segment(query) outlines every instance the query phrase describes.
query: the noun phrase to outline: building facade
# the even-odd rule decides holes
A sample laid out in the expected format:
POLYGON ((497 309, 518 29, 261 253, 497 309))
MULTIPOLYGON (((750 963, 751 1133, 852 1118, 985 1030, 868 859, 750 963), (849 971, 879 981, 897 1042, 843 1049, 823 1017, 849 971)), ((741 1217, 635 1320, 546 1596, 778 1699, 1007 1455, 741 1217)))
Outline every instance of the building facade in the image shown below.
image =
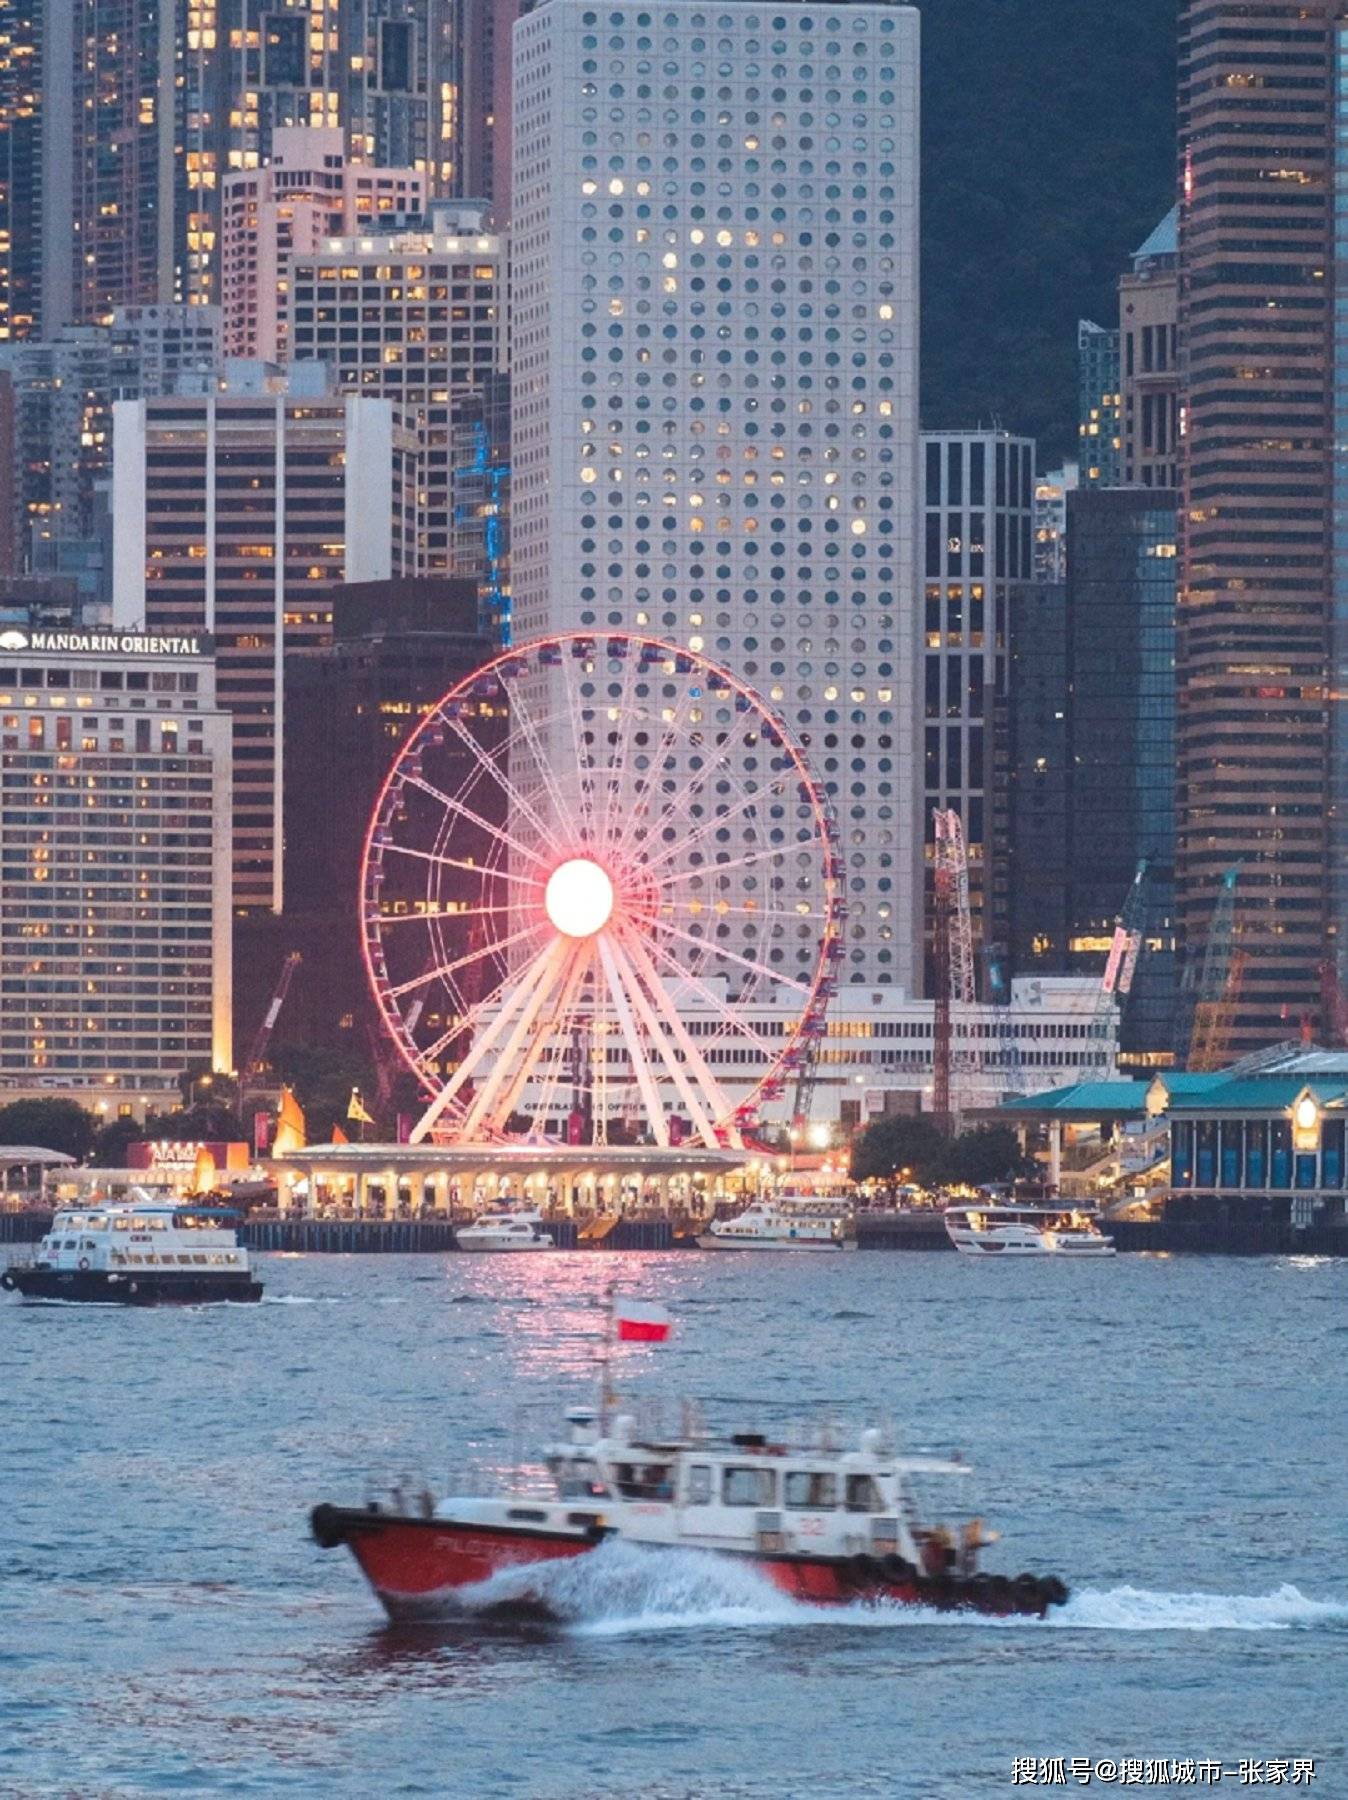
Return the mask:
POLYGON ((1070 883, 1069 814, 1072 772, 1068 717, 1070 695, 1067 590, 1065 583, 1036 582, 1022 593, 1011 621, 1009 678, 1009 759, 1010 883, 1008 942, 1011 969, 1018 975, 1061 975, 1068 969, 1068 900, 1070 883))
POLYGON ((219 358, 220 314, 217 308, 176 306, 119 308, 108 326, 67 326, 48 339, 0 343, 0 439, 12 452, 0 458, 0 573, 77 573, 86 603, 101 604, 111 599, 106 539, 109 528, 107 488, 111 469, 111 408, 116 400, 168 393, 185 374, 214 370, 219 358))
POLYGON ((1078 325, 1078 438, 1079 484, 1084 487, 1117 485, 1120 478, 1122 439, 1120 379, 1120 345, 1118 332, 1082 319, 1078 325))
POLYGON ((505 240, 485 229, 481 207, 447 203, 434 207, 429 227, 386 236, 329 239, 315 252, 291 257, 288 339, 292 357, 326 361, 341 392, 388 397, 418 429, 420 440, 421 529, 410 572, 429 574, 454 571, 454 421, 459 403, 482 390, 505 364, 505 240))
POLYGON ((455 575, 473 580, 478 587, 480 626, 483 635, 496 644, 509 644, 513 629, 510 560, 511 471, 510 459, 510 385, 508 376, 492 376, 474 393, 465 397, 455 407, 452 426, 452 509, 453 529, 451 566, 455 575))
POLYGON ((1176 496, 1171 489, 1081 490, 1069 497, 1069 566, 1067 586, 1069 801, 1067 825, 1068 969, 1103 973, 1115 930, 1140 863, 1146 865, 1137 924, 1143 935, 1120 1030, 1120 1058, 1131 1066, 1168 1066, 1175 1060, 1178 994, 1174 880, 1175 838, 1175 642, 1176 496))
POLYGON ((1078 486, 1078 464, 1068 461, 1062 467, 1037 476, 1034 489, 1034 570, 1036 580, 1052 584, 1065 581, 1067 564, 1066 509, 1067 494, 1078 486))
POLYGON ((230 1068, 231 950, 230 923, 231 737, 229 721, 216 703, 209 641, 195 635, 150 635, 12 626, 0 634, 0 1094, 69 1095, 87 1106, 131 1108, 148 1093, 176 1090, 176 1077, 191 1063, 230 1068))
MULTIPOLYGON (((1322 965, 1342 941, 1331 885, 1329 834, 1341 832, 1345 807, 1331 783, 1326 651, 1333 623, 1331 443, 1334 283, 1332 134, 1338 6, 1323 0, 1292 10, 1258 0, 1186 0, 1179 15, 1179 333, 1186 414, 1179 461, 1182 485, 1178 639, 1180 820, 1177 856, 1178 912, 1187 955, 1201 957, 1223 873, 1238 863, 1236 929, 1245 967, 1231 1041, 1236 1054, 1286 1038, 1321 1011, 1322 965)), ((1338 699, 1332 729, 1341 737, 1338 699)))
POLYGON ((776 13, 736 0, 715 9, 684 0, 614 19, 588 0, 543 0, 514 27, 512 389, 512 589, 516 633, 632 627, 708 652, 775 704, 804 743, 837 811, 850 910, 840 981, 918 991, 922 932, 913 521, 916 452, 918 19, 914 10, 882 4, 799 4, 776 13), (848 98, 817 116, 816 79, 848 98))
POLYGON ((210 632, 216 643, 218 700, 232 717, 234 740, 233 898, 236 912, 279 910, 284 897, 280 836, 283 802, 284 659, 288 648, 326 641, 331 633, 331 588, 343 580, 385 580, 403 571, 405 545, 416 535, 414 439, 388 401, 299 391, 276 378, 240 379, 232 390, 120 403, 114 410, 114 616, 119 626, 166 633, 210 632))
POLYGON ((1178 486, 1180 395, 1178 356, 1178 294, 1177 255, 1178 207, 1167 215, 1133 255, 1130 268, 1119 281, 1120 388, 1122 444, 1120 478, 1123 484, 1175 490, 1178 486))
POLYGON ((961 815, 968 857, 971 924, 975 950, 1005 944, 1008 927, 1008 847, 1007 684, 1010 619, 1024 587, 1034 579, 1034 441, 993 431, 923 433, 925 665, 924 670, 924 834, 931 845, 933 809, 953 808, 961 815))
POLYGON ((357 233, 389 232, 419 218, 426 207, 427 178, 416 169, 389 169, 346 161, 343 134, 339 128, 285 127, 274 132, 271 160, 260 168, 231 171, 224 179, 221 262, 225 354, 271 361, 288 361, 286 338, 289 258, 317 249, 322 239, 357 233))

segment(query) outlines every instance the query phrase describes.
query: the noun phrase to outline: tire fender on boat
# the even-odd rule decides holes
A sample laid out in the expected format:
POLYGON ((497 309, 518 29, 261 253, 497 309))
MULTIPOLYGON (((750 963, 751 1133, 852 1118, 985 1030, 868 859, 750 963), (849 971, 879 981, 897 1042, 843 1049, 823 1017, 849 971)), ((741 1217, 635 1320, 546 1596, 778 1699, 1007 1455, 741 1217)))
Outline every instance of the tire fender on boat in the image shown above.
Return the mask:
POLYGON ((85 1257, 79 1258, 78 1267, 80 1271, 88 1271, 91 1266, 90 1260, 85 1257))
POLYGON ((0 1273, 0 1287, 7 1291, 13 1291, 17 1288, 17 1283, 11 1271, 7 1269, 2 1273, 0 1273))

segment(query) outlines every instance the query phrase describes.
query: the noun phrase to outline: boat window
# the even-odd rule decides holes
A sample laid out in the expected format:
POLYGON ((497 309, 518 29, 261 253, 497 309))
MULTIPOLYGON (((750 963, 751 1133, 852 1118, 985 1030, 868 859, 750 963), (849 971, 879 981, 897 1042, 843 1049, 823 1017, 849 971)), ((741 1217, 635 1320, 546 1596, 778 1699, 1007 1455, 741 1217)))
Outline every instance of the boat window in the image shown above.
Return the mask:
POLYGON ((723 1503, 728 1506, 772 1506, 775 1500, 775 1471, 758 1467, 730 1466, 723 1471, 722 1492, 723 1503))
POLYGON ((837 1477, 831 1472, 799 1470, 792 1470, 785 1475, 785 1504, 787 1508, 801 1510, 826 1510, 837 1506, 837 1477))
POLYGON ((634 1464, 619 1464, 616 1470, 618 1491, 624 1498, 670 1500, 674 1498, 671 1465, 663 1464, 640 1465, 634 1464))
POLYGON ((125 1217, 119 1217, 114 1219, 112 1228, 116 1231, 128 1231, 130 1228, 130 1220, 125 1217))
POLYGON ((689 1468, 687 1487, 687 1503, 691 1505, 703 1505, 710 1504, 712 1497, 711 1468, 706 1465, 694 1465, 689 1468))
POLYGON ((848 1475, 846 1482, 846 1509, 851 1512, 871 1512, 880 1510, 881 1502, 879 1491, 874 1479, 869 1475, 848 1475))
POLYGON ((67 1250, 75 1250, 78 1246, 78 1240, 73 1238, 69 1238, 64 1241, 63 1247, 67 1250))
POLYGON ((87 1238, 81 1241, 81 1249, 88 1251, 92 1251, 98 1248, 97 1241, 87 1238))
MULTIPOLYGON (((208 1256, 204 1253, 196 1253, 191 1259, 194 1263, 204 1265, 209 1261, 208 1256)), ((180 1260, 189 1260, 185 1257, 180 1260)))
POLYGON ((606 1497, 608 1490, 600 1478, 596 1465, 589 1460, 579 1459, 560 1465, 557 1476, 559 1494, 565 1499, 606 1497))
POLYGON ((544 1510, 519 1507, 507 1509, 507 1518, 516 1521, 539 1522, 546 1523, 548 1519, 548 1513, 544 1510))

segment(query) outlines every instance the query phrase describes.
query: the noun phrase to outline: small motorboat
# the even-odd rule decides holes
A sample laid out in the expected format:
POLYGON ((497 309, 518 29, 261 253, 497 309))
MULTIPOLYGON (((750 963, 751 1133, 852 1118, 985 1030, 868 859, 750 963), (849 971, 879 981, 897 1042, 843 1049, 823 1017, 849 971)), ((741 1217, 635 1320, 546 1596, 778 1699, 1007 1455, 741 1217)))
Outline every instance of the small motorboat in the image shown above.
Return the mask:
POLYGON ((256 1302, 264 1290, 251 1272, 248 1252, 237 1241, 238 1212, 214 1205, 156 1200, 137 1189, 132 1202, 58 1211, 31 1261, 15 1261, 0 1273, 0 1287, 31 1299, 112 1303, 144 1306, 164 1303, 197 1304, 215 1301, 256 1302))
POLYGON ((1067 1599, 1068 1589, 1058 1577, 1023 1573, 1013 1578, 981 1569, 980 1552, 997 1539, 959 1503, 959 1481, 973 1472, 961 1458, 906 1453, 883 1429, 868 1428, 846 1443, 829 1423, 790 1439, 748 1430, 722 1435, 703 1429, 690 1407, 677 1434, 639 1428, 632 1414, 612 1411, 606 1352, 600 1405, 569 1410, 567 1436, 543 1452, 551 1491, 438 1497, 426 1487, 412 1493, 401 1485, 360 1505, 319 1504, 311 1513, 312 1536, 325 1549, 347 1545, 390 1618, 451 1618, 473 1608, 473 1590, 504 1570, 514 1571, 509 1603, 534 1616, 547 1606, 546 1582, 531 1588, 527 1570, 586 1554, 613 1540, 647 1550, 692 1550, 750 1565, 794 1599, 820 1603, 885 1602, 954 1611, 1041 1616, 1067 1599), (928 1488, 948 1490, 940 1511, 921 1504, 928 1488))
POLYGON ((481 1215, 470 1225, 455 1228, 455 1240, 460 1250, 474 1252, 499 1251, 509 1252, 546 1250, 555 1248, 554 1237, 543 1229, 541 1216, 537 1211, 515 1210, 490 1212, 481 1215))
POLYGON ((945 1208, 944 1219, 948 1236, 956 1249, 966 1255, 1036 1256, 1051 1255, 1072 1258, 1114 1256, 1114 1241, 1102 1232, 1095 1214, 1080 1208, 1047 1205, 1037 1206, 963 1203, 945 1208))

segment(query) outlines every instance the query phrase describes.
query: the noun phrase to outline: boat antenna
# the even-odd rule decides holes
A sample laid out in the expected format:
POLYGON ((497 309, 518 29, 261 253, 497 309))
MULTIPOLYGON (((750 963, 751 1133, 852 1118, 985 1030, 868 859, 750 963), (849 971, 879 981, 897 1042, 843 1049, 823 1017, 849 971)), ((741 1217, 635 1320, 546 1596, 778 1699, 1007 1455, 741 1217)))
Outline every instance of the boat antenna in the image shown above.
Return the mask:
POLYGON ((599 1424, 601 1437, 607 1437, 611 1410, 617 1403, 611 1384, 611 1352, 614 1335, 617 1281, 612 1279, 605 1290, 605 1307, 600 1348, 598 1355, 599 1379, 599 1424))

